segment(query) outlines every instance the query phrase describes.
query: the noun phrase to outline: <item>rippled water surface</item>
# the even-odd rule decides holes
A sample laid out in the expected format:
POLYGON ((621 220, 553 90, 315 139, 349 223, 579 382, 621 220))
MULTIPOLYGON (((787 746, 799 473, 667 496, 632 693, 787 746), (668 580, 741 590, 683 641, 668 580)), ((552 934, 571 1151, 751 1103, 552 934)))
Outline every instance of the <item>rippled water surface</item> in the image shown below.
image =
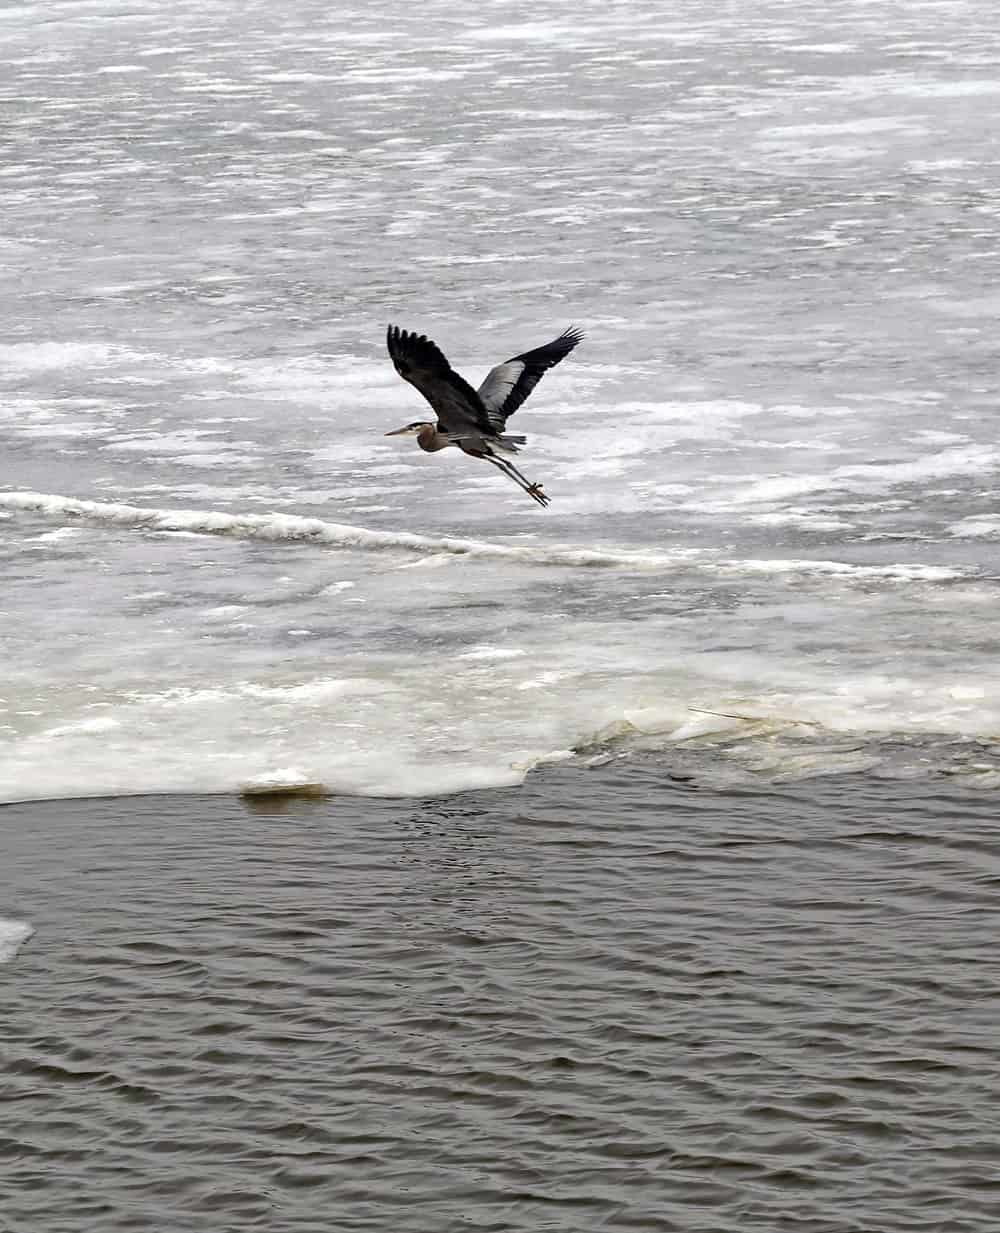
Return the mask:
POLYGON ((1000 854, 993 808, 983 800, 847 776, 798 788, 715 792, 650 764, 539 771, 523 789, 421 801, 299 801, 267 813, 219 797, 15 805, 0 811, 10 905, 33 913, 36 934, 0 973, 4 988, 2 1212, 10 1230, 408 1230, 644 1230, 981 1231, 998 1219, 996 1109, 1000 1097, 996 933, 1000 854))

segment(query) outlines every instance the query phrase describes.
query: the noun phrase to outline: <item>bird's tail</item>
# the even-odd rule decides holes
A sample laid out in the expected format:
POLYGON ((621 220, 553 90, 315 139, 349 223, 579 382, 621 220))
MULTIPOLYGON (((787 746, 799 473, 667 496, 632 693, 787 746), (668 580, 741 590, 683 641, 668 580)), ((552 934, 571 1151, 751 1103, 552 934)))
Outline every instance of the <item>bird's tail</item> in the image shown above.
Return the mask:
POLYGON ((527 437, 523 435, 500 434, 495 437, 490 439, 490 444, 500 452, 509 453, 518 453, 518 447, 523 445, 527 442, 527 437))

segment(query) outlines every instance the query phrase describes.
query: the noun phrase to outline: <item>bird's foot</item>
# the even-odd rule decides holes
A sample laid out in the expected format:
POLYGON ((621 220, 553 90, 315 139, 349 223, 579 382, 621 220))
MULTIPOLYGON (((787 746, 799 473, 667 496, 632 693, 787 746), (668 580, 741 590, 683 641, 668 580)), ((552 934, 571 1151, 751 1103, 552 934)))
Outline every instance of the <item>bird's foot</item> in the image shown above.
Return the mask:
POLYGON ((545 494, 541 483, 532 483, 526 490, 530 496, 543 506, 549 505, 550 498, 545 494))

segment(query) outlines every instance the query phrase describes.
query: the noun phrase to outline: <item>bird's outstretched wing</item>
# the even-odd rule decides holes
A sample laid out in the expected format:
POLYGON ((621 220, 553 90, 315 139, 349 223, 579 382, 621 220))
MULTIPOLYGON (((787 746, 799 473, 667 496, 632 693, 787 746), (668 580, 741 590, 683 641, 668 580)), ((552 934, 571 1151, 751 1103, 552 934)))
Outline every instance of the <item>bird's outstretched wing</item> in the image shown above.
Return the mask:
POLYGON ((498 432, 479 395, 467 381, 454 371, 440 349, 427 338, 390 325, 387 332, 387 348, 397 372, 423 395, 434 410, 443 429, 456 439, 470 429, 492 438, 498 432))
POLYGON ((560 362, 584 337, 583 332, 571 326, 557 338, 542 346, 508 360, 492 369, 478 391, 495 431, 502 431, 508 417, 518 409, 541 379, 545 372, 560 362))

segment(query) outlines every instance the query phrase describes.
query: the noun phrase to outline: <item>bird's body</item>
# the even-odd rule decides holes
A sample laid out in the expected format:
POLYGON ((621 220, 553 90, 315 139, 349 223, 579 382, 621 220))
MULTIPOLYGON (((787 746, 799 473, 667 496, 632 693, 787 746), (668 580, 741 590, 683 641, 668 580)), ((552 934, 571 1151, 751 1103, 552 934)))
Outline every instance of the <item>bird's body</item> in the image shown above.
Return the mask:
POLYGON ((562 360, 583 338, 582 332, 571 328, 551 342, 494 367, 477 391, 454 370, 438 347, 428 339, 390 325, 386 344, 398 374, 420 391, 436 413, 437 422, 417 421, 386 435, 416 435, 420 449, 431 453, 454 445, 470 456, 486 459, 510 477, 540 505, 550 502, 539 484, 531 484, 505 455, 515 454, 527 438, 505 433, 506 421, 524 401, 547 370, 562 360))

